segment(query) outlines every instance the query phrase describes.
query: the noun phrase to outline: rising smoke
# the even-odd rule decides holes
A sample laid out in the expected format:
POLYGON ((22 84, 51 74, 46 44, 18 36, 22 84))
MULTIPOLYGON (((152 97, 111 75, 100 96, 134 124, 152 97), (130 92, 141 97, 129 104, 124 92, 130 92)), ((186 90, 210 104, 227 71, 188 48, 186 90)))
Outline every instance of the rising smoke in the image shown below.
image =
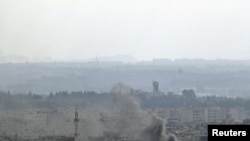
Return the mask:
POLYGON ((131 88, 121 83, 118 83, 114 85, 113 86, 110 93, 111 93, 111 98, 113 102, 113 105, 116 107, 117 111, 114 122, 114 130, 119 134, 122 136, 129 137, 132 139, 136 139, 140 138, 141 130, 145 128, 149 122, 149 117, 146 113, 145 111, 141 110, 140 106, 135 99, 131 94, 131 88))
POLYGON ((169 135, 166 134, 165 128, 165 124, 163 120, 158 117, 154 116, 152 116, 151 119, 150 125, 143 130, 141 138, 144 141, 175 141, 177 140, 175 136, 171 134, 169 135))
POLYGON ((131 139, 137 139, 145 141, 175 141, 177 140, 175 136, 173 135, 167 135, 165 131, 165 122, 159 117, 155 115, 152 115, 141 109, 140 106, 135 99, 131 94, 132 89, 128 86, 125 85, 121 83, 114 84, 111 90, 111 93, 114 103, 115 106, 119 108, 118 116, 115 125, 115 131, 122 136, 131 137, 131 139))

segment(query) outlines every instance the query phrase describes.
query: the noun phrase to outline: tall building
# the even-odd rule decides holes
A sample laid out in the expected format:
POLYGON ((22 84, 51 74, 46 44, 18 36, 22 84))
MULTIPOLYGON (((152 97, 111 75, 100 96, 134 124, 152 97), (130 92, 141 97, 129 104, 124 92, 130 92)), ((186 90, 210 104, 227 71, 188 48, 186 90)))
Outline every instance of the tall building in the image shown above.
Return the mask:
POLYGON ((159 82, 157 81, 153 81, 152 86, 153 84, 153 92, 159 92, 159 82))

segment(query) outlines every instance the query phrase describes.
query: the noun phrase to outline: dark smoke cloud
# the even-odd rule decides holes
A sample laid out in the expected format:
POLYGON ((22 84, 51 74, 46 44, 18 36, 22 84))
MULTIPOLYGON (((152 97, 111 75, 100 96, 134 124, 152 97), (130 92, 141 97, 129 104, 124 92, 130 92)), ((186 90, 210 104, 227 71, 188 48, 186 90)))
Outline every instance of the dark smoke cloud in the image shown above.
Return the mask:
POLYGON ((150 121, 149 127, 148 125, 142 133, 141 139, 144 141, 175 141, 177 140, 175 136, 173 135, 167 135, 165 129, 165 122, 163 120, 156 116, 152 116, 151 119, 151 123, 150 121))
POLYGON ((113 86, 110 93, 111 93, 112 104, 116 107, 117 111, 114 122, 113 130, 119 134, 121 136, 129 137, 132 139, 137 139, 140 137, 141 129, 145 128, 147 123, 149 122, 149 120, 148 116, 145 111, 141 110, 140 106, 135 99, 131 94, 131 89, 129 86, 125 85, 122 83, 118 83, 114 85, 113 86))
POLYGON ((119 110, 117 119, 115 123, 115 128, 116 132, 122 136, 128 136, 132 138, 133 139, 139 139, 145 141, 176 141, 176 137, 173 135, 167 135, 165 132, 165 122, 159 117, 155 115, 151 115, 145 111, 143 111, 140 107, 140 106, 135 99, 131 94, 132 89, 128 86, 122 83, 118 83, 112 86, 111 93, 114 104, 119 110))

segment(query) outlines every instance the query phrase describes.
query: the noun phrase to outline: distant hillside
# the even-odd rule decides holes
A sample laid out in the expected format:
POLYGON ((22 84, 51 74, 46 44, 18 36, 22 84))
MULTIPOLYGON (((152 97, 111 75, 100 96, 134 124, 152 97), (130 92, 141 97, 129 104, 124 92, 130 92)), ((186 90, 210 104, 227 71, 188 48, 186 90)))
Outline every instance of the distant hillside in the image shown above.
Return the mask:
POLYGON ((222 63, 219 61, 200 61, 204 63, 196 63, 189 60, 189 62, 184 62, 180 60, 176 61, 161 62, 161 65, 156 63, 156 62, 123 63, 119 62, 89 62, 81 63, 77 62, 73 63, 60 62, 48 63, 14 63, 0 64, 0 91, 10 91, 17 94, 22 92, 26 93, 30 91, 37 93, 48 94, 51 92, 66 90, 71 91, 77 91, 92 90, 101 92, 102 91, 109 91, 111 86, 115 83, 122 82, 138 90, 152 91, 152 81, 155 80, 159 82, 159 90, 166 93, 169 92, 173 92, 178 93, 187 88, 191 88, 195 90, 199 96, 199 94, 238 96, 248 96, 250 92, 250 66, 248 61, 229 61, 229 63, 222 63))
POLYGON ((90 59, 85 60, 88 62, 96 62, 94 61, 99 62, 115 62, 130 63, 134 63, 138 61, 133 57, 128 55, 116 55, 118 56, 114 56, 98 57, 90 59))
POLYGON ((31 60, 28 58, 23 56, 11 55, 9 56, 0 56, 0 63, 23 63, 28 62, 31 60))

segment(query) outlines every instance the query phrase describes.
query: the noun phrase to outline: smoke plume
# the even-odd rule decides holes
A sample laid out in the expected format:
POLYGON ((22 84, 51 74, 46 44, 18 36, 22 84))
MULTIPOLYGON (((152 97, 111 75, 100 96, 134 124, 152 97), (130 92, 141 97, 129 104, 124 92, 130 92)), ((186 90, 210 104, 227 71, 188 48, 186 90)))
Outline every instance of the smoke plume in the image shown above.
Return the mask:
POLYGON ((118 116, 115 122, 115 128, 114 128, 116 131, 120 136, 131 137, 131 139, 137 139, 145 141, 176 141, 176 137, 173 135, 167 135, 165 132, 165 122, 159 117, 155 115, 151 115, 145 111, 140 108, 140 106, 135 99, 131 94, 132 89, 128 86, 123 84, 124 83, 118 83, 114 85, 113 86, 111 90, 111 95, 114 103, 113 103, 116 108, 119 109, 118 116))

